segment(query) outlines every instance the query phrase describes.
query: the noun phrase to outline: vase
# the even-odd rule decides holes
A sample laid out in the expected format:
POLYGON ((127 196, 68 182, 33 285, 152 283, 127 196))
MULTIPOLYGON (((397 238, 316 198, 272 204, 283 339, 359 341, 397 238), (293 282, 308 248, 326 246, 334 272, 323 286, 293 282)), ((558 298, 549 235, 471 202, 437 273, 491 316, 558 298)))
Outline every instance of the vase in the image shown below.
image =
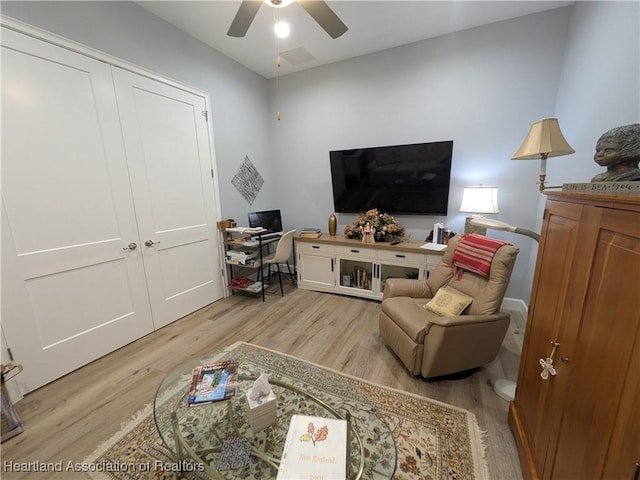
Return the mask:
POLYGON ((333 212, 329 218, 328 225, 329 236, 335 236, 337 231, 337 219, 334 213, 333 212))

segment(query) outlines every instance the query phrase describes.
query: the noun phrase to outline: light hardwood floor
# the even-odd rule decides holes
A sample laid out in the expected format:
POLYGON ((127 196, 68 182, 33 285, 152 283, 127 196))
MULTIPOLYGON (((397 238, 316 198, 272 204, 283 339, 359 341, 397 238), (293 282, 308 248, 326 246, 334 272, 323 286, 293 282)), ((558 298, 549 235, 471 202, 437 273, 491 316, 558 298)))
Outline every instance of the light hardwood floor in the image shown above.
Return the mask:
POLYGON ((490 383, 497 378, 516 379, 524 322, 518 313, 512 314, 512 324, 498 358, 492 363, 465 376, 432 381, 412 376, 379 338, 377 323, 380 302, 295 289, 289 286, 282 298, 278 288, 271 287, 265 303, 254 297, 235 295, 212 304, 27 395, 16 407, 25 425, 25 432, 2 444, 2 468, 0 475, 3 479, 34 478, 75 478, 67 474, 27 474, 8 471, 6 462, 79 462, 93 451, 96 446, 110 437, 141 408, 152 402, 156 389, 166 373, 181 362, 242 340, 279 351, 368 380, 428 397, 470 410, 477 416, 481 428, 486 432, 487 456, 491 479, 520 479, 521 475, 515 443, 507 424, 508 402, 494 394, 490 383))

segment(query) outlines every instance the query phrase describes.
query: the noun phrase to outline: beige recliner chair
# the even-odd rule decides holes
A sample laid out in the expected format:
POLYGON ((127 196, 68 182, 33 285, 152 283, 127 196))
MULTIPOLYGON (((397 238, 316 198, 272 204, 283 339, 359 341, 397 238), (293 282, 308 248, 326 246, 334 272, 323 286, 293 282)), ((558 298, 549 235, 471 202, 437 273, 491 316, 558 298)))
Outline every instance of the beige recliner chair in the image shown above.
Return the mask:
POLYGON ((379 329, 382 339, 396 354, 412 374, 428 378, 460 372, 484 365, 495 359, 506 334, 510 319, 510 314, 499 311, 519 249, 511 245, 504 245, 497 250, 492 258, 489 276, 485 277, 466 270, 455 272, 452 266, 453 256, 462 236, 452 238, 440 264, 430 272, 428 280, 418 280, 391 278, 386 280, 379 318, 379 329), (447 286, 471 298, 472 302, 461 314, 454 316, 442 316, 424 308, 440 288, 447 286))

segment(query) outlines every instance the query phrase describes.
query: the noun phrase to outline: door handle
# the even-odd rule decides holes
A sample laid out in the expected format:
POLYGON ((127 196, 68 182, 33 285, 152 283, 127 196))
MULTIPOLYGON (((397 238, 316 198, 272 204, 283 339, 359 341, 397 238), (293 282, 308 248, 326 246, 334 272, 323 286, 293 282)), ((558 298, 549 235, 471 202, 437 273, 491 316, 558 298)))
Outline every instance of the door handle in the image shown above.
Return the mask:
POLYGON ((146 242, 145 240, 145 246, 150 247, 156 244, 160 244, 161 242, 159 241, 155 242, 151 240, 147 240, 146 242))
POLYGON ((123 247, 122 250, 126 251, 131 250, 135 250, 137 248, 137 244, 132 242, 127 247, 123 247))
POLYGON ((553 357, 557 347, 561 345, 557 341, 552 341, 551 344, 553 347, 551 352, 549 356, 545 359, 541 358, 539 362, 542 367, 542 371, 540 375, 543 380, 547 380, 549 378, 549 374, 556 377, 557 372, 553 364, 553 357))

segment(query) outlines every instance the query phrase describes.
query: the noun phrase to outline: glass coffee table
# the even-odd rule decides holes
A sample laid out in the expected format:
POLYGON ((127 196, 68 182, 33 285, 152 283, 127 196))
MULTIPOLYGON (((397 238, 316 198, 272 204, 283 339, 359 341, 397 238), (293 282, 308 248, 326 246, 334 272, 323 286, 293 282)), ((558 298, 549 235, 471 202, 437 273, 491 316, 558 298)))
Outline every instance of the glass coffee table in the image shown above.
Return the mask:
POLYGON ((347 478, 393 479, 396 465, 396 451, 393 437, 386 423, 365 400, 336 401, 321 388, 278 372, 267 372, 272 389, 277 398, 277 422, 261 431, 254 432, 249 425, 246 394, 264 368, 246 359, 239 360, 237 393, 232 400, 188 407, 187 400, 194 367, 233 358, 233 352, 218 352, 203 358, 190 360, 170 372, 160 385, 154 401, 154 417, 157 429, 165 445, 173 456, 180 471, 196 478, 229 479, 246 478, 276 478, 278 468, 291 417, 296 414, 348 420, 348 453, 347 478), (250 457, 245 468, 220 470, 223 448, 239 440, 250 445, 250 457), (375 454, 368 450, 373 444, 377 445, 375 454), (381 445, 385 455, 380 455, 381 445))

